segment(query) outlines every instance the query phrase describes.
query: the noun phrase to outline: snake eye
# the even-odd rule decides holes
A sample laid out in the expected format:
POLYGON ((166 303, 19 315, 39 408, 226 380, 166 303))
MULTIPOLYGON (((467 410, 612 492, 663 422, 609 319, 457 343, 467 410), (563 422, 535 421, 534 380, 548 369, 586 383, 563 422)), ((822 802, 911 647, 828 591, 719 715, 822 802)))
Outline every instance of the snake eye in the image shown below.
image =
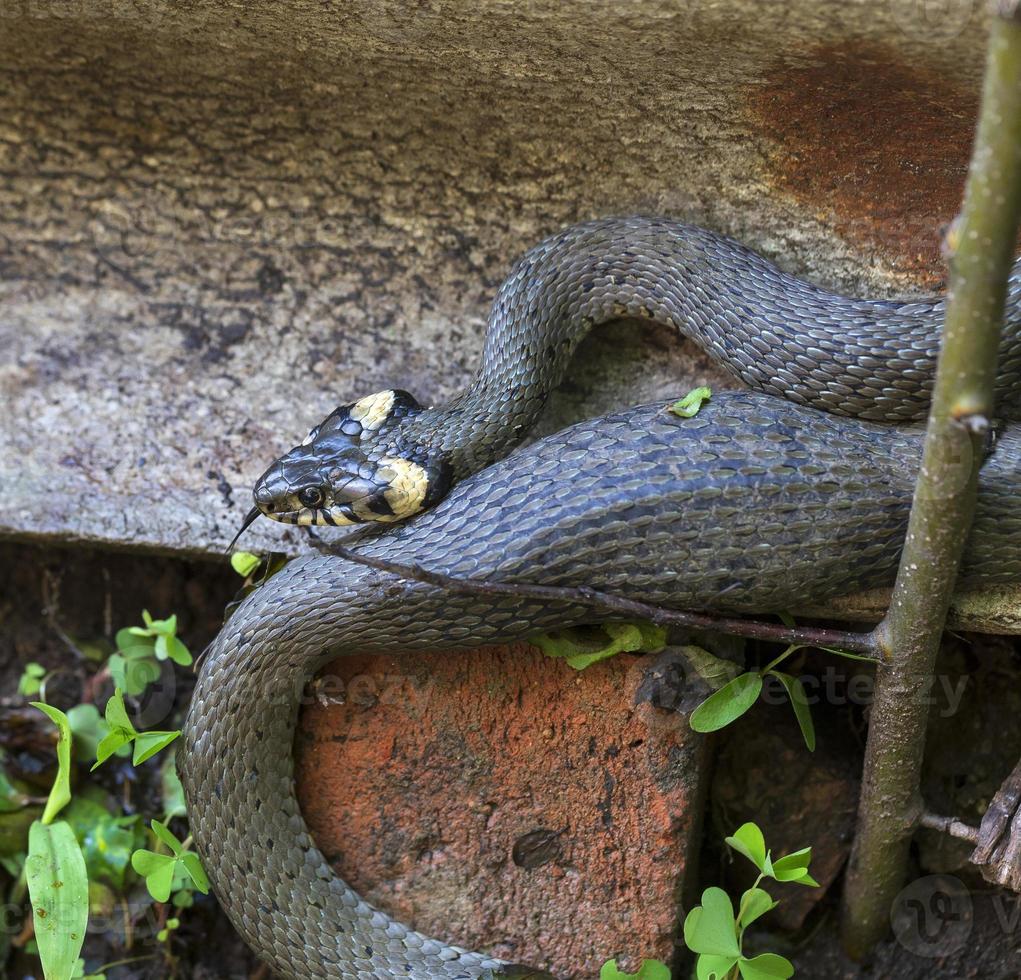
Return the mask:
POLYGON ((306 487, 299 491, 298 495, 298 500, 303 506, 311 508, 317 506, 323 502, 323 494, 320 488, 314 487, 306 487))

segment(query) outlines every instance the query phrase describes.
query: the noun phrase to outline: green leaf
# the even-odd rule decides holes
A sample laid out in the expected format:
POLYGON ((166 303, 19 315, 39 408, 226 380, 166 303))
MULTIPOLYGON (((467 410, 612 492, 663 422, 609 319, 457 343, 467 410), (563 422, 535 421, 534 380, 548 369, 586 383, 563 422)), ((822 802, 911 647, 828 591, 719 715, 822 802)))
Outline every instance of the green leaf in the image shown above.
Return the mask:
POLYGON ((807 695, 800 679, 788 674, 775 670, 770 672, 781 681, 787 692, 806 745, 809 751, 814 751, 816 744, 816 737, 807 695))
POLYGON ((724 658, 718 657, 701 647, 693 645, 685 645, 680 648, 680 652, 697 675, 713 690, 718 690, 741 673, 741 668, 733 662, 724 658))
POLYGON ((155 852, 141 847, 133 852, 130 860, 132 868, 140 877, 145 877, 168 864, 172 865, 177 862, 174 856, 155 852))
POLYGON ((165 927, 157 933, 157 938, 159 942, 164 942, 168 939, 170 932, 180 927, 180 920, 177 918, 168 918, 165 927))
MULTIPOLYGON (((209 881, 198 855, 193 852, 185 852, 180 858, 182 865, 194 884, 196 889, 203 894, 209 894, 209 881)), ((638 976, 655 980, 654 974, 642 974, 640 969, 638 976)), ((666 979, 669 980, 669 972, 666 979)), ((643 961, 643 967, 645 962, 651 961, 643 961)))
POLYGON ((127 713, 121 690, 116 688, 114 694, 107 702, 105 709, 105 719, 112 730, 120 729, 132 736, 136 735, 136 731, 127 713))
POLYGON ((96 761, 89 771, 94 771, 107 759, 132 741, 133 736, 129 735, 122 729, 113 729, 99 743, 96 750, 96 761))
POLYGON ((243 551, 233 553, 230 557, 230 563, 234 571, 243 578, 246 578, 256 570, 261 562, 261 559, 256 555, 252 553, 243 551))
POLYGON ((738 961, 740 957, 729 957, 700 954, 696 962, 696 980, 723 980, 738 961))
POLYGON ((84 940, 88 918, 88 883, 85 862, 71 827, 64 821, 47 824, 37 820, 30 829, 28 856, 25 863, 27 883, 33 911, 34 931, 46 980, 69 980, 73 973, 84 940))
POLYGON ((154 638, 147 630, 136 627, 120 629, 115 636, 115 646, 122 652, 139 648, 148 650, 151 654, 154 644, 154 638))
POLYGON ((712 694, 693 711, 689 719, 689 724, 692 730, 705 733, 719 730, 729 724, 748 711, 757 700, 761 691, 763 682, 762 677, 756 672, 747 672, 737 677, 712 694))
POLYGON ((178 731, 157 731, 138 733, 135 738, 134 745, 133 765, 138 766, 169 745, 182 733, 178 731))
MULTIPOLYGON (((177 618, 175 614, 164 620, 148 619, 146 624, 150 633, 159 636, 167 637, 176 635, 177 623, 177 618)), ((143 612, 143 616, 147 615, 143 612)))
POLYGON ((119 655, 126 661, 130 662, 144 660, 155 660, 155 640, 147 645, 138 645, 129 647, 119 651, 119 655))
POLYGON ((184 643, 175 636, 167 638, 167 654, 172 661, 182 666, 190 666, 193 661, 192 655, 184 643))
POLYGON ((126 660, 121 654, 112 654, 108 660, 107 665, 116 688, 123 690, 127 690, 126 665, 126 660))
POLYGON ((70 729, 74 738, 74 751, 76 756, 83 753, 86 758, 94 756, 95 749, 105 732, 106 726, 95 705, 89 704, 78 704, 69 709, 66 715, 70 729))
POLYGON ((752 862, 758 870, 766 874, 772 874, 772 869, 766 849, 763 833, 754 822, 747 822, 737 829, 732 836, 725 838, 725 843, 752 862))
POLYGON ((99 743, 109 732, 109 727, 94 704, 77 704, 67 711, 67 716, 73 737, 73 756, 79 761, 86 761, 95 759, 99 743))
POLYGON ((56 751, 58 763, 58 771, 51 788, 44 812, 41 819, 43 824, 50 824, 61 810, 71 800, 70 775, 72 736, 67 716, 62 711, 42 702, 31 702, 32 706, 38 708, 58 727, 58 737, 56 751))
POLYGON ((25 664, 18 685, 18 693, 24 697, 32 696, 38 693, 41 688, 41 683, 46 674, 46 669, 41 665, 35 662, 29 662, 25 664))
POLYGON ((605 962, 600 970, 600 980, 670 980, 671 973, 668 967, 660 961, 652 959, 643 959, 638 971, 633 974, 624 973, 617 966, 616 959, 605 962))
POLYGON ((805 878, 808 873, 808 867, 811 857, 811 847, 807 847, 773 861, 773 877, 778 881, 798 881, 805 878))
POLYGON ((161 775, 161 792, 163 808, 164 823, 168 822, 175 817, 181 817, 186 816, 186 805, 183 788, 176 767, 176 747, 168 752, 161 763, 160 771, 161 775))
POLYGON ((788 960, 776 954, 770 953, 763 953, 751 959, 742 958, 739 962, 739 970, 743 980, 785 980, 793 975, 794 967, 788 960))
POLYGON ((737 958, 740 954, 733 908, 729 896, 721 888, 711 887, 702 892, 702 906, 697 906, 688 913, 684 925, 684 937, 687 947, 693 952, 710 955, 737 958))
POLYGON ((86 659, 96 663, 101 663, 106 660, 111 651, 108 643, 105 640, 97 642, 81 641, 77 645, 86 659))
POLYGON ((76 963, 75 970, 72 975, 73 980, 107 980, 105 972, 94 974, 90 973, 86 975, 85 970, 85 959, 79 958, 76 963))
POLYGON ((699 387, 691 391, 681 399, 670 406, 668 410, 675 415, 686 418, 692 417, 698 413, 704 401, 709 400, 712 394, 710 387, 699 387))
POLYGON ((175 856, 179 856, 183 853, 183 848, 181 843, 178 839, 164 824, 157 820, 153 819, 151 823, 152 830, 157 838, 168 847, 175 856))
POLYGON ((565 659, 572 668, 582 670, 593 664, 622 652, 639 652, 652 653, 661 651, 666 646, 666 628, 643 622, 627 623, 605 623, 598 627, 576 627, 537 635, 530 638, 530 642, 539 647, 547 657, 565 659))
POLYGON ((146 850, 136 850, 132 856, 131 862, 134 870, 145 879, 147 888, 151 896, 158 902, 165 902, 169 899, 177 862, 175 858, 169 855, 165 855, 146 850))
POLYGON ((759 887, 753 887, 743 893, 739 906, 738 925, 743 929, 779 904, 778 902, 773 900, 769 893, 759 887))

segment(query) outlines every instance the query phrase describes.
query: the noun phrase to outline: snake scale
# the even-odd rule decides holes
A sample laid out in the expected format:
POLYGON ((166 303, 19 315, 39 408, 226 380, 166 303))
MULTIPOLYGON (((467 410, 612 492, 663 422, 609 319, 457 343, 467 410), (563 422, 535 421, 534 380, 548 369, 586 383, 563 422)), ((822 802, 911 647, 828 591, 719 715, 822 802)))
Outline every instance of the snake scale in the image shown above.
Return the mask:
MULTIPOLYGON (((664 218, 603 219, 564 230, 522 257, 495 299, 479 377, 448 406, 424 410, 401 397, 357 403, 340 412, 331 443, 326 422, 263 477, 255 502, 296 523, 345 523, 316 514, 337 502, 359 520, 386 514, 357 537, 358 551, 462 577, 594 588, 671 607, 743 613, 772 611, 892 581, 904 535, 921 443, 918 423, 928 403, 944 303, 846 299, 794 278, 732 240, 664 218), (590 326, 620 315, 645 316, 672 325, 721 359, 753 389, 717 394, 690 420, 652 404, 582 422, 505 456, 532 424, 590 326), (425 511, 400 524, 394 483, 385 501, 376 492, 399 468, 394 459, 419 467, 424 484, 407 498, 425 511), (445 484, 432 501, 428 481, 445 484), (301 491, 316 507, 290 501, 301 491)), ((516 974, 520 969, 421 935, 371 907, 335 875, 310 836, 295 799, 290 752, 303 685, 323 663, 343 652, 465 648, 520 639, 538 631, 593 620, 593 611, 566 603, 458 594, 326 555, 296 559, 243 602, 205 654, 186 725, 180 761, 192 833, 221 903, 244 939, 280 976, 294 978, 468 978, 516 974)), ((1021 581, 1021 434, 1006 424, 981 472, 979 512, 966 549, 964 577, 975 584, 1021 581)), ((1016 419, 1021 401, 1021 267, 1011 277, 998 383, 998 415, 1016 419)))

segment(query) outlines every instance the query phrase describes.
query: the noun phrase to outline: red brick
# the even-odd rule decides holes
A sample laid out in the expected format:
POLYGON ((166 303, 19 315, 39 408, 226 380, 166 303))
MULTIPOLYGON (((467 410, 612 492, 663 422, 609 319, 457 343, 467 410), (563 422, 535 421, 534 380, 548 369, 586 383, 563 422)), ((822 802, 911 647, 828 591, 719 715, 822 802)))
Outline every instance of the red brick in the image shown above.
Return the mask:
POLYGON ((624 654, 579 673, 527 646, 466 652, 347 657, 334 662, 320 676, 319 691, 346 689, 346 703, 305 706, 297 748, 299 797, 314 835, 341 875, 372 902, 423 932, 470 947, 484 947, 504 958, 543 967, 560 976, 595 976, 602 961, 615 956, 634 964, 639 956, 671 959, 691 841, 696 841, 701 821, 703 740, 689 731, 684 716, 635 701, 650 659, 624 654), (563 833, 547 846, 546 862, 528 871, 512 859, 515 843, 540 828, 563 833))

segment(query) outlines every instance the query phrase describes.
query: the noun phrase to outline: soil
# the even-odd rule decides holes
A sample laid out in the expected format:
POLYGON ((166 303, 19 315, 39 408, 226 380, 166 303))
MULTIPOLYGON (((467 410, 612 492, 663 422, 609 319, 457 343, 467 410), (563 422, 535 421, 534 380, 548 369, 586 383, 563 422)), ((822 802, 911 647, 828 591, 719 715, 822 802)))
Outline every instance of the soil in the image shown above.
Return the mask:
MULTIPOLYGON (((119 627, 140 624, 142 608, 158 618, 177 613, 180 633, 196 655, 217 632, 224 607, 238 589, 239 578, 228 567, 114 553, 3 544, 0 551, 0 739, 6 755, 8 773, 45 793, 52 777, 53 727, 16 692, 24 664, 33 660, 53 672, 47 682, 46 700, 63 709, 92 699, 102 707, 113 688, 86 655, 89 645, 108 641, 119 627)), ((230 980, 267 975, 228 923, 214 898, 196 895, 196 904, 179 915, 181 925, 168 945, 154 938, 164 921, 140 887, 118 897, 123 905, 110 915, 115 928, 99 930, 92 923, 82 954, 89 970, 124 959, 130 962, 105 970, 108 980, 168 980, 173 977, 230 980), (124 906, 137 909, 127 941, 121 911, 124 906)), ((158 758, 136 769, 114 757, 87 780, 121 801, 126 814, 140 813, 145 821, 163 815, 158 758)), ((38 978, 38 960, 24 953, 18 944, 26 938, 24 910, 17 910, 0 940, 10 945, 4 978, 38 978)), ((164 720, 148 719, 150 727, 179 728, 192 686, 190 672, 179 668, 158 712, 164 720)), ((77 766, 75 791, 82 789, 87 767, 77 766)), ((1 871, 3 895, 8 895, 12 881, 1 871)), ((187 831, 175 826, 180 838, 187 831)))

